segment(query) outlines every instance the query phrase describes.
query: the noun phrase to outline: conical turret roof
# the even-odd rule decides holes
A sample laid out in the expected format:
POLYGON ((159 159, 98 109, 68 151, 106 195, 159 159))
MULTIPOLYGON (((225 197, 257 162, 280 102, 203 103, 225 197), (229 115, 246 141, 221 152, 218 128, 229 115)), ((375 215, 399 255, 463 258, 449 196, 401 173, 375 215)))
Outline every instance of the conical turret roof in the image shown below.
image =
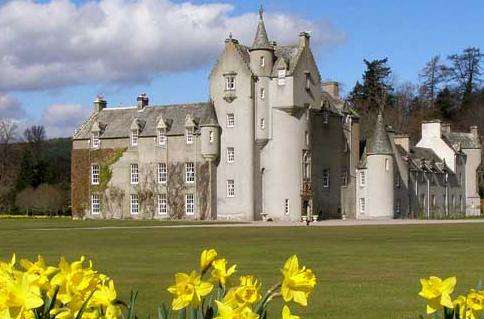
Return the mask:
POLYGON ((369 143, 367 150, 367 155, 388 155, 393 153, 390 141, 387 133, 385 127, 383 116, 381 112, 378 115, 377 120, 375 124, 375 129, 369 143))
POLYGON ((263 18, 263 11, 262 6, 259 10, 259 21, 256 34, 254 40, 253 44, 251 49, 273 49, 269 41, 268 37, 263 18))

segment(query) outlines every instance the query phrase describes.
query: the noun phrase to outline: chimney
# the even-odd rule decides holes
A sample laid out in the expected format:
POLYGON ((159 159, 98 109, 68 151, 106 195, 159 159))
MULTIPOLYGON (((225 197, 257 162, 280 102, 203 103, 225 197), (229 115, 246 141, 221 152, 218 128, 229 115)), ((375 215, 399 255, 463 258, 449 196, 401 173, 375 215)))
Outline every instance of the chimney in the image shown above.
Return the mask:
POLYGON ((410 139, 409 135, 405 134, 395 134, 394 137, 394 142, 396 145, 400 145, 408 154, 410 150, 410 139))
POLYGON ((442 123, 441 126, 441 132, 444 133, 450 133, 451 131, 451 124, 449 123, 442 123))
POLYGON ((307 32, 301 32, 299 35, 299 45, 300 47, 304 47, 309 46, 309 44, 310 34, 307 32))
POLYGON ((334 81, 326 81, 328 82, 324 82, 320 85, 322 86, 322 90, 326 92, 331 96, 336 99, 339 99, 339 83, 334 81))
POLYGON ((141 110, 145 108, 149 103, 149 99, 146 93, 141 93, 137 98, 137 106, 138 110, 141 110))
POLYGON ((93 107, 94 113, 98 113, 102 111, 102 110, 106 108, 107 104, 106 100, 101 96, 99 94, 94 101, 93 103, 93 107))
POLYGON ((479 131, 477 126, 471 126, 470 128, 470 132, 477 140, 479 137, 479 131))

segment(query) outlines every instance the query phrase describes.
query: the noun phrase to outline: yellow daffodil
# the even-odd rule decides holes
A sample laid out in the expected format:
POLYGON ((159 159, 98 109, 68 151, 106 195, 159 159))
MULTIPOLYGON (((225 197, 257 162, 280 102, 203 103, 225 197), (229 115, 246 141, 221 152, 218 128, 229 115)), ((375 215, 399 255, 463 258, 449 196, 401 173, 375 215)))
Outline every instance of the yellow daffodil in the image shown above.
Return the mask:
POLYGON ((467 300, 466 296, 460 295, 453 301, 453 305, 456 310, 456 312, 458 307, 459 317, 460 318, 465 319, 465 315, 467 306, 467 300))
POLYGON ((41 290, 34 282, 36 278, 27 273, 22 273, 21 275, 6 284, 6 286, 2 288, 2 294, 0 308, 3 311, 2 318, 33 318, 33 310, 43 305, 43 300, 41 297, 41 290))
POLYGON ((208 249, 210 250, 205 250, 201 253, 200 262, 200 269, 201 273, 204 273, 211 265, 213 261, 214 261, 218 254, 216 250, 214 249, 208 249))
POLYGON ((213 261, 212 265, 213 269, 211 273, 212 276, 214 280, 218 281, 222 286, 225 286, 226 281, 228 277, 229 277, 234 273, 236 272, 236 265, 234 265, 227 269, 227 263, 225 259, 218 259, 213 261))
POLYGON ((468 294, 467 297, 467 312, 466 314, 468 319, 477 319, 479 318, 479 314, 483 313, 484 309, 484 294, 481 293, 473 289, 471 289, 468 294))
POLYGON ((121 309, 115 304, 117 300, 117 293, 114 286, 114 281, 110 280, 107 285, 103 285, 98 287, 94 293, 91 300, 90 305, 102 308, 105 315, 106 319, 116 319, 121 317, 121 309))
POLYGON ((289 307, 286 305, 285 304, 282 310, 282 319, 300 319, 300 317, 295 315, 291 314, 289 307))
POLYGON ((250 274, 246 276, 240 276, 240 286, 236 287, 233 294, 236 303, 241 307, 250 305, 254 304, 261 299, 260 290, 260 285, 256 278, 250 274))
POLYGON ((189 275, 185 273, 179 273, 175 274, 175 285, 168 288, 168 291, 175 296, 172 302, 172 310, 179 310, 191 305, 194 307, 198 307, 201 302, 201 297, 208 295, 212 291, 213 287, 212 283, 206 282, 201 280, 201 276, 194 271, 192 271, 189 275))
POLYGON ((432 276, 427 279, 421 279, 422 290, 419 293, 420 296, 427 300, 427 314, 431 314, 435 312, 443 306, 452 310, 454 306, 451 299, 450 295, 453 291, 456 284, 456 277, 450 277, 444 280, 438 277, 432 276))
POLYGON ((314 288, 316 284, 316 278, 313 272, 305 267, 299 268, 299 264, 297 256, 294 255, 286 261, 282 270, 284 278, 281 287, 281 293, 284 301, 288 302, 292 300, 300 305, 307 306, 307 300, 310 293, 314 288))
POLYGON ((249 307, 238 308, 234 308, 227 304, 223 303, 219 301, 215 301, 217 305, 217 310, 218 308, 217 316, 213 319, 258 319, 260 315, 258 315, 252 311, 249 307))
POLYGON ((50 266, 46 266, 45 261, 42 256, 38 256, 37 261, 34 263, 26 259, 20 259, 20 265, 24 268, 27 273, 32 274, 38 276, 37 282, 39 286, 43 289, 49 289, 49 283, 51 275, 57 272, 57 268, 50 266))

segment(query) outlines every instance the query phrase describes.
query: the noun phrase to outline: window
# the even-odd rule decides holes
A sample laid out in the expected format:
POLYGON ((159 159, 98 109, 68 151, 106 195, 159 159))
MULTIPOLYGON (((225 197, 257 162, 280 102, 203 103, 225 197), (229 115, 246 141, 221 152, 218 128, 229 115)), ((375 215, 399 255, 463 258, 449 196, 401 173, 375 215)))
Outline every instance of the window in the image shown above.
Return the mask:
POLYGON ((310 143, 309 134, 306 130, 305 135, 305 140, 306 146, 309 146, 310 143))
POLYGON ((348 183, 348 176, 346 168, 342 168, 341 171, 341 180, 342 186, 346 187, 348 183))
POLYGON ((388 171, 389 171, 389 159, 385 159, 385 170, 388 171))
POLYGON ((235 76, 233 75, 229 75, 227 76, 226 77, 226 90, 229 91, 234 91, 236 87, 235 78, 235 76))
POLYGON ((96 133, 92 133, 92 147, 94 148, 98 148, 100 147, 100 143, 99 132, 94 132, 96 133))
POLYGON ((227 150, 227 161, 228 163, 232 163, 235 162, 235 152, 234 147, 228 147, 227 150))
POLYGON ((264 88, 260 88, 260 98, 263 99, 265 98, 265 89, 264 88))
POLYGON ((360 198, 359 201, 359 205, 360 213, 365 213, 366 206, 365 199, 366 198, 360 198))
POLYGON ((284 202, 284 214, 287 215, 289 214, 289 199, 285 199, 284 202))
POLYGON ((166 144, 167 137, 166 136, 166 131, 164 129, 160 129, 158 132, 158 142, 160 146, 165 146, 166 144))
POLYGON ((262 130, 265 129, 265 120, 266 119, 262 118, 260 120, 260 127, 262 130))
POLYGON ((306 72, 305 75, 305 86, 306 90, 309 90, 310 89, 311 81, 311 76, 309 72, 306 72))
POLYGON ((456 206, 455 199, 455 195, 452 195, 452 208, 455 208, 456 206))
POLYGON ((366 173, 365 171, 361 171, 360 174, 360 186, 365 186, 366 184, 366 173))
POLYGON ((227 180, 227 197, 235 197, 235 184, 234 180, 227 180))
POLYGON ((209 133, 209 143, 213 143, 214 139, 214 133, 215 132, 211 131, 209 133))
POLYGON ((323 187, 325 188, 329 188, 330 178, 330 170, 328 169, 324 169, 323 171, 323 175, 322 179, 323 187))
POLYGON ((397 174, 399 173, 395 174, 395 186, 396 188, 400 188, 401 184, 401 180, 399 174, 397 174))
POLYGON ((185 195, 185 213, 188 215, 193 215, 195 212, 195 207, 194 194, 190 193, 185 195))
POLYGON ((166 184, 167 180, 167 167, 166 163, 158 163, 158 183, 161 184, 166 184))
POLYGON ((91 181, 92 185, 99 185, 100 181, 100 166, 97 164, 92 164, 91 169, 91 181))
POLYGON ((92 194, 91 197, 91 212, 93 215, 97 215, 100 214, 100 198, 99 194, 92 194))
POLYGON ((165 194, 158 194, 157 199, 157 204, 158 214, 161 215, 167 215, 167 195, 165 194))
POLYGON ((230 127, 231 128, 235 126, 235 117, 233 113, 228 113, 227 116, 227 127, 230 127))
POLYGON ((133 215, 135 215, 139 213, 139 198, 137 194, 131 194, 130 197, 130 213, 133 215))
POLYGON ((186 168, 186 183, 194 183, 195 181, 195 167, 193 162, 188 162, 185 164, 186 168))
POLYGON ((186 143, 189 144, 193 144, 193 130, 191 129, 187 129, 186 132, 186 143))
POLYGON ((311 162, 310 155, 308 151, 303 151, 303 179, 306 180, 310 180, 311 174, 311 165, 310 167, 311 162))
POLYGON ((262 56, 260 58, 260 67, 264 67, 265 65, 265 58, 266 57, 262 56))
POLYGON ((463 210, 463 205, 464 207, 463 202, 462 195, 459 195, 459 200, 460 212, 464 211, 463 210))
POLYGON ((131 133, 131 146, 137 146, 138 144, 139 133, 138 130, 133 130, 131 133))
POLYGON ((139 169, 138 164, 131 164, 130 167, 130 178, 131 184, 138 184, 139 182, 139 169))
POLYGON ((280 70, 278 70, 278 85, 285 85, 286 70, 284 69, 280 70))
POLYGON ((329 113, 326 111, 324 111, 322 115, 323 117, 323 124, 326 125, 328 124, 329 118, 329 113))
POLYGON ((435 208, 436 206, 436 197, 433 193, 431 196, 432 206, 433 207, 435 208))
POLYGON ((396 202, 395 209, 395 213, 399 215, 401 211, 401 203, 399 199, 396 202))

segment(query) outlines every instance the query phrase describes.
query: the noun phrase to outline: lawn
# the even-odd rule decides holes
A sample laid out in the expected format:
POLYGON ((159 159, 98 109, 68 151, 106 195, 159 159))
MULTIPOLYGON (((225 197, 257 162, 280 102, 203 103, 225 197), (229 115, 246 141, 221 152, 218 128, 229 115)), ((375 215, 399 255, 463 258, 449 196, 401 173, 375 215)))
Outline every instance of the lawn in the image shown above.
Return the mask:
POLYGON ((335 227, 283 227, 265 228, 249 227, 146 229, 133 228, 90 230, 68 228, 74 226, 86 227, 92 225, 142 225, 146 223, 122 222, 93 222, 0 220, 0 258, 7 259, 13 251, 20 256, 32 258, 41 253, 52 262, 62 255, 72 259, 85 254, 93 259, 96 268, 114 278, 123 297, 128 296, 130 288, 140 290, 139 311, 143 316, 153 312, 160 300, 169 298, 164 289, 171 284, 174 271, 188 271, 198 266, 198 254, 204 247, 214 247, 232 263, 237 263, 240 274, 255 273, 268 285, 276 282, 280 277, 280 267, 286 257, 296 253, 303 262, 314 270, 318 277, 318 286, 311 299, 309 309, 295 308, 304 318, 416 318, 424 309, 424 304, 417 295, 420 277, 433 274, 441 276, 458 275, 458 292, 462 292, 465 287, 474 287, 484 276, 484 224, 379 226, 335 227), (56 227, 60 225, 67 228, 44 231, 30 229, 56 227))

